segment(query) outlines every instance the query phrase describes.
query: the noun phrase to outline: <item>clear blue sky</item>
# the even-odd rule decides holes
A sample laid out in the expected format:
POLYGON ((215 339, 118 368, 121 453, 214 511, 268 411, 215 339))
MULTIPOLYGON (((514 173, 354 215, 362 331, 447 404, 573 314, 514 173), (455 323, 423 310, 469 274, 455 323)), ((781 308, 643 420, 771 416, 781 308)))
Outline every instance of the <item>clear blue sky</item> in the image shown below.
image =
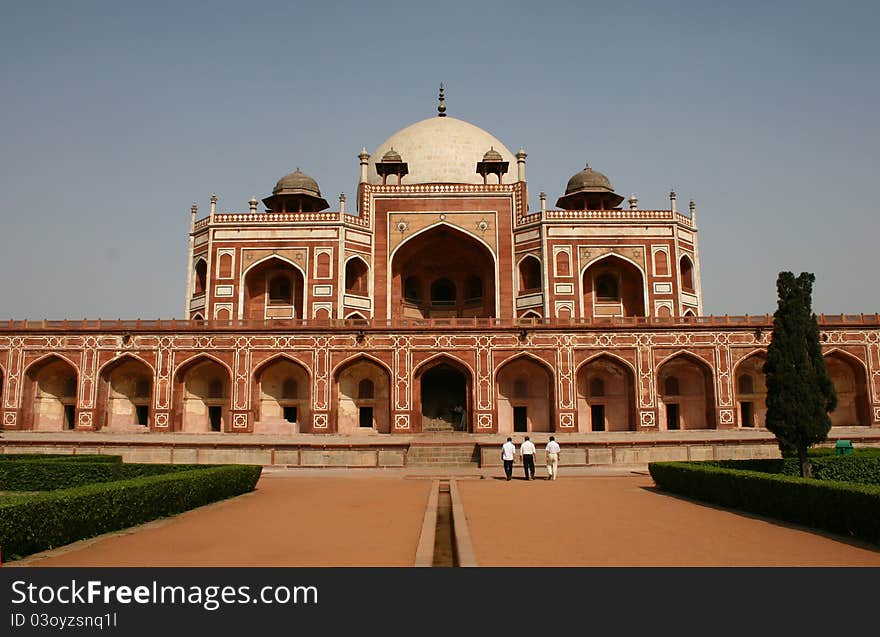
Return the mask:
POLYGON ((391 2, 6 2, 0 24, 0 215, 2 232, 0 318, 169 318, 183 315, 189 206, 195 200, 206 213, 211 192, 220 195, 219 210, 246 210, 250 196, 265 197, 278 178, 298 166, 317 179, 329 202, 344 191, 353 203, 361 146, 371 151, 396 130, 435 113, 437 84, 446 82, 448 113, 485 128, 514 150, 525 147, 532 208, 543 189, 552 204, 585 161, 609 176, 618 193, 637 193, 642 208, 667 208, 669 187, 675 187, 681 209, 693 197, 698 205, 705 313, 756 314, 775 310, 775 277, 779 270, 815 272, 814 310, 821 313, 880 311, 877 244, 879 227, 875 187, 880 169, 879 2, 467 2, 391 2))

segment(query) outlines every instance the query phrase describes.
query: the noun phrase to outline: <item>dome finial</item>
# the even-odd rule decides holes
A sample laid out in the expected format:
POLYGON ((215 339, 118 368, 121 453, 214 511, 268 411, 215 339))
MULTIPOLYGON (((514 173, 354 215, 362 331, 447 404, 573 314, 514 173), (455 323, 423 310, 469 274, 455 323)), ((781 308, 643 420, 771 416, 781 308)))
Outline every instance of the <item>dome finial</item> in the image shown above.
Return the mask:
POLYGON ((439 98, 438 111, 438 117, 446 117, 446 110, 444 90, 444 86, 442 82, 440 84, 439 98))

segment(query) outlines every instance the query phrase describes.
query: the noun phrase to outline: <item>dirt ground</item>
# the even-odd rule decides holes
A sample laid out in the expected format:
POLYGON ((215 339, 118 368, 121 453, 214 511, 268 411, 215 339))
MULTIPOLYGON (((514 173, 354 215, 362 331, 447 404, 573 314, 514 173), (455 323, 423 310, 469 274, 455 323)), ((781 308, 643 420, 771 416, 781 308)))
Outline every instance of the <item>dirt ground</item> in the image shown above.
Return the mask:
POLYGON ((194 510, 140 527, 136 531, 110 535, 55 551, 47 559, 27 558, 18 564, 42 566, 411 566, 415 555, 431 484, 428 480, 346 477, 262 477, 256 492, 194 510))
MULTIPOLYGON (((880 566, 880 551, 876 547, 777 522, 711 507, 659 492, 648 475, 564 475, 555 482, 498 479, 500 471, 488 472, 480 479, 457 480, 478 565, 487 566, 880 566)), ((256 492, 122 532, 86 541, 8 564, 44 566, 409 566, 413 565, 432 481, 415 475, 325 473, 276 472, 263 474, 256 492)))
POLYGON ((459 487, 478 564, 484 566, 880 566, 880 551, 867 544, 846 541, 826 534, 701 504, 659 492, 649 476, 561 478, 555 481, 498 480, 460 481, 459 487))

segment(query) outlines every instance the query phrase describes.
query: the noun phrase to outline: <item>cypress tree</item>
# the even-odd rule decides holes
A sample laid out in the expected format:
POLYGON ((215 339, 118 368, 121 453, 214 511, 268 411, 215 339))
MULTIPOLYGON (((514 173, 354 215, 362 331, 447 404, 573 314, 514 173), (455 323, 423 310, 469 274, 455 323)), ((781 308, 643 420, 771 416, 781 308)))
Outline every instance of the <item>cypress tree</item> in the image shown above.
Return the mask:
POLYGON ((817 320, 811 309, 812 286, 816 277, 811 273, 801 273, 796 279, 792 272, 780 272, 777 280, 778 308, 775 313, 771 341, 763 370, 766 378, 767 394, 766 426, 776 437, 782 454, 797 453, 803 477, 813 477, 806 450, 812 445, 825 440, 832 424, 828 413, 836 408, 837 397, 822 355, 817 320))

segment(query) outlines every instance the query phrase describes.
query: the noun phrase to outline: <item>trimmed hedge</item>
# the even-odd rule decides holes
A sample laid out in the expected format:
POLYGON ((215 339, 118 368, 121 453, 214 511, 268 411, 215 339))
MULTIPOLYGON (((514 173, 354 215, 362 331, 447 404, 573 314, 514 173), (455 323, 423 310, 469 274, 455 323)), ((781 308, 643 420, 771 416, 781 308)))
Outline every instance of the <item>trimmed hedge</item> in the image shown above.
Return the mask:
POLYGON ((175 514, 213 502, 252 491, 260 476, 262 467, 254 465, 222 465, 84 486, 31 495, 16 495, 0 500, 0 546, 4 559, 15 559, 37 552, 175 514))
POLYGON ((44 462, 97 462, 118 463, 122 463, 122 457, 115 455, 91 454, 76 455, 64 454, 47 454, 32 453, 28 454, 0 454, 0 461, 21 461, 44 462))
POLYGON ((684 462, 649 463, 650 474, 660 489, 726 507, 738 509, 880 544, 880 486, 812 479, 719 467, 716 463, 684 462))
MULTIPOLYGON (((858 451, 852 455, 840 456, 829 454, 811 455, 810 459, 813 467, 813 478, 821 480, 831 480, 880 485, 880 456, 873 449, 868 452, 858 451)), ((706 462, 707 464, 724 468, 754 471, 765 473, 779 474, 800 477, 800 468, 797 458, 786 457, 781 459, 726 460, 706 462)))
POLYGON ((0 463, 0 491, 45 491, 69 488, 89 484, 119 480, 121 476, 121 465, 115 463, 99 462, 78 462, 74 463, 52 462, 45 463, 24 461, 20 462, 13 461, 0 463))

